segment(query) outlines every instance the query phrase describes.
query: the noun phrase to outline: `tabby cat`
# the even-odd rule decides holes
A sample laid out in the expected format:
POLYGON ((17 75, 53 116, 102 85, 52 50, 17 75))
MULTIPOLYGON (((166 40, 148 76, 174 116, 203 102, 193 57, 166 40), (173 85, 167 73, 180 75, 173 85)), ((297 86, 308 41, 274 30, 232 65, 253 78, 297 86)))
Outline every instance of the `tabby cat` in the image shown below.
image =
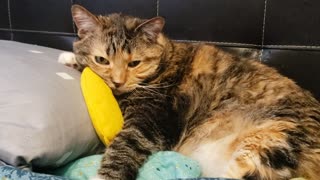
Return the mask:
POLYGON ((320 104, 310 93, 302 89, 291 80, 281 75, 274 69, 262 64, 255 60, 246 59, 232 55, 214 46, 200 43, 175 43, 162 34, 162 30, 165 22, 163 18, 157 17, 146 20, 120 14, 113 14, 106 16, 95 16, 79 5, 73 5, 72 10, 73 19, 78 29, 79 40, 74 43, 75 58, 79 69, 88 66, 100 76, 110 86, 120 105, 125 121, 124 127, 107 149, 97 176, 102 179, 115 179, 128 180, 135 179, 139 168, 152 153, 163 150, 173 150, 189 157, 199 162, 202 169, 202 176, 265 180, 284 179, 301 176, 313 180, 320 179, 320 104))

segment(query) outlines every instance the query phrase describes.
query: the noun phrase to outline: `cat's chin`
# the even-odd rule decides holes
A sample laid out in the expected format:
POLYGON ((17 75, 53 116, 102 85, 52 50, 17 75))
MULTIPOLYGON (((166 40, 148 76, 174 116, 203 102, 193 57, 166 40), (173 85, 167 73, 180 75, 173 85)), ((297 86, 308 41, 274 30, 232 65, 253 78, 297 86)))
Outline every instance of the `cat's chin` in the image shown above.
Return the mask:
POLYGON ((120 91, 116 90, 112 90, 113 94, 117 96, 118 96, 125 93, 125 92, 120 91))
POLYGON ((124 94, 128 92, 130 92, 130 90, 122 88, 121 89, 117 89, 109 85, 107 81, 104 82, 111 88, 113 95, 117 95, 118 96, 124 94))
POLYGON ((117 89, 113 88, 111 88, 114 95, 119 96, 124 94, 129 93, 133 91, 134 91, 135 87, 129 86, 131 87, 121 87, 117 89))
POLYGON ((130 90, 122 90, 116 89, 112 89, 112 91, 114 95, 119 96, 126 93, 130 92, 130 90))

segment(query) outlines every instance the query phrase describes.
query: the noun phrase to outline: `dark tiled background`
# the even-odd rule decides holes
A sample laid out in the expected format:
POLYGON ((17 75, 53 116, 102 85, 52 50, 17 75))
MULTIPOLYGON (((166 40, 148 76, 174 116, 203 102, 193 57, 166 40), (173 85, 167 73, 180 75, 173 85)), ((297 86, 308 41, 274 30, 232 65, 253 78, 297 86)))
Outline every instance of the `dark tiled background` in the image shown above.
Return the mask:
POLYGON ((92 1, 88 0, 74 0, 74 3, 77 4, 81 5, 85 7, 90 11, 96 14, 101 14, 120 13, 127 14, 144 18, 149 18, 157 15, 157 1, 155 0, 96 0, 92 1))
MULTIPOLYGON (((1 2, 0 0, 0 28, 10 28, 9 24, 8 9, 8 1, 6 1, 2 0, 1 2)), ((2 37, 1 35, 0 37, 2 37)))
POLYGON ((258 49, 261 53, 260 60, 267 64, 275 67, 282 73, 296 80, 300 85, 314 93, 319 99, 320 97, 320 47, 320 0, 314 0, 44 0, 0 0, 0 39, 11 40, 41 45, 66 50, 72 50, 72 44, 76 37, 75 30, 72 20, 70 10, 72 4, 79 4, 96 14, 106 14, 118 12, 146 18, 150 18, 159 15, 166 18, 165 33, 174 40, 205 41, 225 47, 246 47, 258 49))
MULTIPOLYGON (((320 46, 320 0, 210 0, 93 0, 48 0, 44 1, 40 0, 2 0, 0 3, 0 38, 6 38, 8 33, 2 33, 5 31, 10 32, 8 2, 10 2, 10 14, 13 33, 14 37, 18 32, 23 31, 27 32, 36 31, 39 33, 47 33, 49 37, 58 35, 75 37, 74 28, 71 15, 70 10, 72 4, 79 4, 96 14, 107 14, 117 12, 128 14, 145 18, 149 18, 159 15, 166 18, 165 32, 169 37, 179 40, 210 41, 224 45, 245 46, 270 48, 287 48, 320 49, 320 48, 315 46, 320 46), (312 47, 299 47, 301 46, 314 46, 312 47)), ((20 41, 24 41, 22 38, 12 38, 20 41)), ((56 41, 53 37, 51 40, 56 41)))
POLYGON ((11 14, 12 28, 17 29, 36 30, 43 31, 62 32, 66 32, 73 33, 72 18, 70 13, 71 1, 63 0, 42 0, 44 1, 38 0, 11 0, 10 6, 11 14))
POLYGON ((239 1, 231 0, 187 0, 187 4, 185 0, 160 0, 159 7, 159 15, 164 16, 167 20, 166 28, 165 30, 169 36, 175 39, 201 40, 206 41, 231 42, 254 44, 261 45, 264 4, 264 0, 243 0, 239 1))
POLYGON ((320 0, 268 0, 268 5, 266 10, 267 14, 266 16, 265 37, 265 44, 282 45, 299 45, 320 46, 320 0))

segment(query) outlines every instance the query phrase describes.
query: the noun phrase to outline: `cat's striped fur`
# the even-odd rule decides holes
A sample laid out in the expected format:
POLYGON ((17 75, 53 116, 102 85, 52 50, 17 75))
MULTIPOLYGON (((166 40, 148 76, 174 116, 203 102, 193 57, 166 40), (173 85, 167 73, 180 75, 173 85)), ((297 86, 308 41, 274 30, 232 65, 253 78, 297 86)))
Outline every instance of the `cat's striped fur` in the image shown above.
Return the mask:
POLYGON ((80 40, 74 43, 74 51, 78 62, 83 66, 89 66, 106 81, 116 95, 123 113, 125 121, 123 130, 119 133, 105 153, 99 173, 99 177, 103 179, 135 179, 139 168, 152 153, 162 150, 174 150, 199 161, 203 170, 203 176, 218 176, 223 177, 264 180, 275 179, 288 179, 293 177, 302 176, 312 180, 319 179, 320 161, 320 104, 311 94, 297 86, 293 81, 281 75, 275 70, 254 60, 238 58, 214 46, 202 44, 176 43, 165 37, 161 32, 165 20, 159 17, 147 20, 116 14, 105 16, 95 16, 76 4, 72 9, 74 20, 78 28, 80 40))

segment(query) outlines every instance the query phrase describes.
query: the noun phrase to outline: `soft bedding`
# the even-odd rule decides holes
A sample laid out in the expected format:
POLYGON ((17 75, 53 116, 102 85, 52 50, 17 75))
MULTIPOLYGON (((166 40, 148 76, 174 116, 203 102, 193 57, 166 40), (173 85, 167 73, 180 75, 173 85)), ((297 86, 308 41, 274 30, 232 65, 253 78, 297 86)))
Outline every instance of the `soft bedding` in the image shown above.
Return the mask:
MULTIPOLYGON (((169 179, 188 178, 196 178, 200 177, 201 171, 198 163, 182 155, 172 151, 163 151, 154 154, 148 158, 148 161, 140 168, 139 173, 137 180, 148 180, 152 179, 159 180, 169 179)), ((51 173, 55 175, 62 176, 72 179, 77 180, 84 180, 89 179, 96 176, 98 169, 100 166, 100 162, 102 158, 102 155, 94 155, 79 159, 63 167, 57 169, 51 173)))
POLYGON ((24 170, 10 166, 0 166, 0 179, 3 180, 66 180, 68 179, 64 177, 60 177, 52 175, 37 173, 32 172, 27 170, 24 170))
POLYGON ((88 114, 86 106, 81 92, 80 83, 80 73, 73 69, 60 64, 57 61, 59 54, 64 51, 38 46, 9 41, 0 40, 0 58, 1 62, 0 71, 0 157, 0 164, 6 164, 22 168, 35 169, 39 169, 59 167, 71 161, 83 156, 94 154, 101 149, 101 143, 95 132, 88 114))

